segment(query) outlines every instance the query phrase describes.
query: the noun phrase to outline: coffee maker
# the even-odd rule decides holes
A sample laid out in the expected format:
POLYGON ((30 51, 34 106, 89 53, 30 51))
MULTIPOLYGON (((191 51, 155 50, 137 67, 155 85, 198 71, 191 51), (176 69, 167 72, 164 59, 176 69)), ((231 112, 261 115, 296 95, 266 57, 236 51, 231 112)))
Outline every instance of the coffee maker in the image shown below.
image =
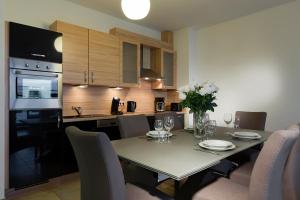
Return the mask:
POLYGON ((116 97, 113 97, 111 107, 111 114, 113 115, 117 115, 124 114, 120 111, 119 110, 120 102, 120 98, 116 97))
POLYGON ((164 112, 165 110, 165 98, 161 97, 157 97, 156 99, 155 97, 154 107, 155 105, 155 112, 164 112))

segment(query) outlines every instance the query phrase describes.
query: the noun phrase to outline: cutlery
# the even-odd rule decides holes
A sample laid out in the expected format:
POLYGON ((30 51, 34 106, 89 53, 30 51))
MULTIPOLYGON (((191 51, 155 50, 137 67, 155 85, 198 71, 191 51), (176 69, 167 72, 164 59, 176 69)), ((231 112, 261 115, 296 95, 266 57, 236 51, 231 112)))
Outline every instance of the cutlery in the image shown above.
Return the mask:
POLYGON ((221 155, 221 154, 214 151, 206 150, 198 148, 194 148, 194 150, 199 151, 205 152, 206 153, 210 153, 216 155, 221 155))

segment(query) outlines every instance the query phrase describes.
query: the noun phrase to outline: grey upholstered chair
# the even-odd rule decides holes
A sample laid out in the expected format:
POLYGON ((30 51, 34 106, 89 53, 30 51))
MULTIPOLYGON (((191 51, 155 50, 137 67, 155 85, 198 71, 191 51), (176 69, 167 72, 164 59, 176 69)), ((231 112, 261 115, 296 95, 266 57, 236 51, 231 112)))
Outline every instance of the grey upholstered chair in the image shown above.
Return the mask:
MULTIPOLYGON (((230 174, 230 179, 235 182, 249 187, 251 174, 255 163, 255 161, 251 161, 246 163, 245 163, 239 167, 230 174)), ((289 164, 289 168, 288 172, 289 176, 287 174, 287 177, 292 177, 288 180, 295 181, 291 175, 292 173, 294 177, 297 177, 297 175, 300 176, 300 174, 300 173, 296 175, 295 169, 294 167, 294 163, 296 166, 298 162, 300 162, 299 157, 300 159, 300 155, 298 158, 298 161, 294 154, 289 156, 290 157, 288 162, 289 164)), ((294 130, 299 131, 299 126, 300 125, 297 124, 289 126, 288 130, 294 130)), ((299 146, 292 147, 294 148, 292 149, 296 149, 298 148, 298 152, 300 152, 300 143, 299 146)), ((293 150, 294 152, 297 151, 297 150, 293 150)), ((293 185, 289 186, 292 187, 293 187, 293 185)), ((299 144, 300 142, 300 141, 298 142, 299 144)), ((299 181, 300 179, 300 177, 299 177, 299 181)))
MULTIPOLYGON (((300 198, 300 188, 299 190, 300 182, 300 170, 299 172, 300 166, 300 155, 299 157, 300 149, 300 136, 295 143, 289 155, 285 169, 284 175, 284 179, 283 184, 284 182, 283 194, 284 200, 299 200, 300 198)), ((298 130, 299 132, 299 124, 295 125, 289 126, 289 130, 298 130)))
POLYGON ((175 112, 169 111, 171 112, 167 112, 157 113, 155 115, 155 119, 158 120, 162 120, 166 117, 168 116, 172 116, 174 119, 174 126, 173 130, 179 130, 184 128, 184 124, 180 122, 180 121, 176 112, 175 112))
POLYGON ((262 130, 266 129, 265 128, 265 126, 267 114, 266 112, 251 112, 241 111, 237 111, 235 114, 235 120, 239 119, 239 127, 243 129, 262 130))
MULTIPOLYGON (((146 133, 150 131, 150 129, 148 121, 146 116, 144 115, 134 115, 130 116, 119 116, 117 117, 117 121, 119 128, 120 134, 122 139, 133 137, 141 136, 145 136, 146 133)), ((124 161, 122 161, 122 165, 126 182, 134 183, 137 184, 149 187, 153 187, 157 185, 158 181, 158 175, 144 168, 139 167, 131 163, 128 163, 124 161)))
POLYGON ((120 133, 122 139, 125 138, 140 136, 144 136, 146 133, 150 131, 150 129, 148 121, 146 116, 144 115, 134 115, 130 116, 118 116, 117 118, 117 122, 119 127, 120 133))
POLYGON ((282 200, 282 191, 283 185, 282 185, 284 169, 288 156, 296 140, 299 136, 299 131, 293 130, 285 130, 281 131, 277 131, 272 134, 267 141, 258 157, 253 169, 249 187, 239 184, 224 178, 221 178, 200 190, 194 195, 193 200, 221 200, 225 199, 236 200, 282 200))
POLYGON ((153 200, 157 200, 158 198, 152 196, 145 191, 133 185, 127 184, 125 186, 125 183, 121 166, 117 156, 111 144, 109 139, 105 133, 84 132, 75 127, 66 127, 66 132, 72 144, 79 167, 81 186, 81 200, 153 200))

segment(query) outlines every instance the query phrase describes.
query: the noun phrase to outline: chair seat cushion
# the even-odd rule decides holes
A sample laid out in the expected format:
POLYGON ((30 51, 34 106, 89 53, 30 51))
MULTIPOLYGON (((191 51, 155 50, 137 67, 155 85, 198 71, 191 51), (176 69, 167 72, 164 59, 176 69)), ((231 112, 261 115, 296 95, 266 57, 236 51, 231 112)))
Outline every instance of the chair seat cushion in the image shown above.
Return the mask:
POLYGON ((247 162, 239 167, 230 174, 230 180, 236 183, 241 184, 248 187, 250 183, 250 181, 252 170, 254 166, 255 162, 247 162))
POLYGON ((151 195, 146 191, 134 185, 130 184, 126 184, 126 200, 158 200, 160 199, 156 197, 151 195))
POLYGON ((219 178, 218 180, 212 183, 200 190, 193 196, 193 200, 244 200, 248 199, 248 187, 241 185, 224 178, 219 178))

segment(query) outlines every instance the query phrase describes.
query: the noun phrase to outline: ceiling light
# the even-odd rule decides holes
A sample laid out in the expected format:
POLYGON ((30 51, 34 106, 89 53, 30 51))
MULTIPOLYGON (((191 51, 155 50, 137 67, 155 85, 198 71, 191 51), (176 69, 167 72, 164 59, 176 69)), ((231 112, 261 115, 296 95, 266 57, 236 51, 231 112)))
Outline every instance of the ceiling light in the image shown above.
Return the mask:
POLYGON ((123 12, 127 18, 134 20, 137 20, 142 19, 147 16, 150 10, 150 0, 122 0, 121 5, 123 12))

